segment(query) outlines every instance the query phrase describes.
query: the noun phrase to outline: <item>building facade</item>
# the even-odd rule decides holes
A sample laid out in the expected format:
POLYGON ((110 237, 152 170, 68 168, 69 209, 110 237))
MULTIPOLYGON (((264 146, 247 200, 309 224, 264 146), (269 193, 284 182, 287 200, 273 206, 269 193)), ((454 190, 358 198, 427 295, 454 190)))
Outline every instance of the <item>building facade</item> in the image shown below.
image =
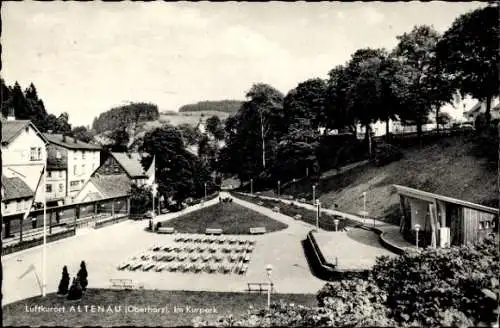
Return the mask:
POLYGON ((47 159, 46 146, 46 138, 36 128, 30 121, 9 119, 2 121, 2 175, 6 178, 19 178, 34 194, 35 202, 43 202, 44 192, 43 188, 39 188, 39 184, 43 184, 42 177, 43 170, 47 159))
POLYGON ((71 203, 95 170, 99 167, 100 161, 100 153, 101 149, 99 146, 88 144, 74 138, 57 134, 44 134, 49 143, 47 164, 48 170, 46 189, 52 200, 59 200, 64 199, 64 203, 71 203))

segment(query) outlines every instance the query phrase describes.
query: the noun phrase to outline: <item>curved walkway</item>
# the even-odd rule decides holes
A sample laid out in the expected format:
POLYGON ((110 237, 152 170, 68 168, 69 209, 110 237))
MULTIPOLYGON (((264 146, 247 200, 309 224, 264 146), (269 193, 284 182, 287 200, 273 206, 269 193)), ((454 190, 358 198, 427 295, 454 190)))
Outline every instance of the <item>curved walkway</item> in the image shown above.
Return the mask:
MULTIPOLYGON (((400 232, 399 226, 387 223, 382 221, 369 218, 365 219, 356 215, 332 209, 324 208, 320 210, 326 213, 343 217, 359 222, 364 228, 373 230, 380 234, 380 238, 382 245, 383 245, 390 250, 397 253, 402 253, 409 250, 415 250, 415 245, 412 244, 404 239, 400 232)), ((316 210, 316 206, 308 203, 294 202, 298 206, 312 210, 316 210)), ((259 196, 259 197, 272 200, 278 200, 285 203, 289 203, 291 201, 275 197, 265 196, 259 196)), ((247 193, 242 193, 246 195, 252 195, 247 193)))

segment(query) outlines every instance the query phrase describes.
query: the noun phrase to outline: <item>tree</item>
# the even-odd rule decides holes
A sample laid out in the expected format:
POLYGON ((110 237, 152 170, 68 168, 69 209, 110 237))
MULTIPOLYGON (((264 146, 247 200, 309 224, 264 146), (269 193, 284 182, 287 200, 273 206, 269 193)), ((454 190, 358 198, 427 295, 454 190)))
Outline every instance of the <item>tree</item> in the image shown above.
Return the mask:
POLYGON ((201 135, 200 131, 192 126, 186 123, 184 123, 177 126, 177 128, 181 135, 183 141, 185 145, 190 146, 196 145, 200 142, 201 135))
POLYGON ((283 106, 286 119, 288 125, 295 123, 297 119, 304 120, 308 120, 311 128, 316 129, 324 122, 326 117, 325 108, 327 89, 327 83, 323 80, 319 78, 306 80, 298 84, 297 87, 291 90, 284 99, 284 103, 283 106))
POLYGON ((59 284, 57 294, 60 295, 65 295, 68 293, 68 289, 70 281, 70 278, 66 266, 64 266, 63 269, 62 273, 62 277, 59 284))
POLYGON ((491 116, 490 111, 493 97, 499 95, 500 86, 498 76, 498 64, 500 60, 500 55, 498 51, 498 36, 500 32, 499 23, 499 11, 497 6, 490 5, 459 16, 445 33, 436 46, 436 54, 438 63, 446 73, 450 75, 454 85, 464 93, 469 94, 476 98, 486 102, 486 119, 489 123, 491 116))
POLYGON ((144 186, 140 186, 140 187, 135 184, 131 185, 130 212, 133 214, 143 214, 152 209, 152 195, 151 191, 148 187, 144 186))
POLYGON ((423 25, 424 26, 415 26, 410 33, 405 33, 397 37, 399 42, 393 51, 393 55, 402 63, 402 73, 406 82, 406 93, 403 102, 405 110, 398 113, 403 120, 409 120, 414 121, 417 127, 417 134, 420 139, 422 132, 422 126, 434 103, 434 97, 429 97, 429 91, 435 90, 432 75, 433 59, 435 56, 435 48, 439 38, 439 34, 431 27, 423 25))
POLYGON ((72 136, 79 140, 80 140, 87 143, 91 142, 94 136, 93 132, 88 130, 85 126, 78 126, 74 128, 73 128, 71 132, 72 136))
POLYGON ((224 138, 224 133, 222 123, 219 117, 215 115, 213 115, 206 120, 206 128, 208 132, 212 134, 212 135, 216 140, 220 140, 224 138))
POLYGON ((351 132, 356 133, 356 118, 347 110, 347 91, 349 84, 347 71, 345 66, 337 66, 329 72, 329 78, 327 83, 326 110, 326 116, 327 128, 341 130, 345 128, 349 129, 351 132))
POLYGON ((156 120, 159 118, 159 113, 157 105, 151 103, 139 102, 130 102, 129 104, 115 107, 101 114, 93 120, 92 129, 99 133, 112 130, 117 130, 115 129, 135 132, 139 123, 142 122, 156 120))
POLYGON ((74 277, 70 288, 67 295, 67 299, 70 300, 77 300, 82 298, 83 294, 82 286, 81 285, 78 277, 74 277))
POLYGON ((123 128, 119 129, 117 129, 112 131, 109 138, 113 139, 113 143, 111 147, 111 151, 116 152, 126 152, 128 148, 128 144, 130 140, 130 138, 128 132, 123 128))
POLYGON ((275 136, 286 131, 286 127, 280 126, 278 125, 283 122, 283 94, 276 89, 266 84, 258 83, 260 84, 254 84, 246 95, 247 101, 242 105, 242 109, 247 112, 246 114, 254 115, 257 114, 261 133, 262 151, 262 164, 264 170, 266 167, 266 138, 275 136))
POLYGON ((201 181, 208 182, 210 178, 206 170, 201 170, 200 160, 186 150, 183 141, 179 132, 176 128, 170 125, 166 125, 148 132, 144 135, 144 141, 140 151, 150 154, 143 159, 143 163, 147 162, 151 162, 152 156, 155 156, 156 162, 156 175, 159 186, 158 188, 159 194, 164 196, 165 200, 172 198, 179 202, 190 196, 202 195, 205 192, 198 182, 201 181))
POLYGON ((436 121, 436 126, 438 130, 439 128, 439 126, 443 126, 443 127, 451 122, 452 118, 450 114, 445 112, 439 112, 439 114, 437 114, 436 121))
POLYGON ((85 291, 88 284, 88 273, 86 267, 86 265, 84 261, 82 261, 80 265, 80 269, 77 275, 78 282, 79 282, 83 291, 85 291))

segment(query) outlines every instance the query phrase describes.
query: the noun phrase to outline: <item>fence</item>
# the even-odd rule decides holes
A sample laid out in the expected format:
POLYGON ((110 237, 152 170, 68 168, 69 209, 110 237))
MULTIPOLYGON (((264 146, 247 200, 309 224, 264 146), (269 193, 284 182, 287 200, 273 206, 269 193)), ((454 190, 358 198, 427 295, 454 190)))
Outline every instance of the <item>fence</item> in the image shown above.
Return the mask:
MULTIPOLYGON (((128 196, 123 197, 111 198, 73 204, 52 207, 46 208, 46 216, 47 224, 50 234, 53 227, 60 226, 66 226, 70 228, 78 228, 93 225, 98 218, 111 217, 116 215, 129 217, 130 201, 128 196)), ((24 235, 22 234, 43 226, 43 209, 38 209, 31 211, 27 219, 23 221, 24 212, 17 214, 3 217, 4 227, 4 233, 3 238, 10 238, 18 235, 21 242, 24 235)))

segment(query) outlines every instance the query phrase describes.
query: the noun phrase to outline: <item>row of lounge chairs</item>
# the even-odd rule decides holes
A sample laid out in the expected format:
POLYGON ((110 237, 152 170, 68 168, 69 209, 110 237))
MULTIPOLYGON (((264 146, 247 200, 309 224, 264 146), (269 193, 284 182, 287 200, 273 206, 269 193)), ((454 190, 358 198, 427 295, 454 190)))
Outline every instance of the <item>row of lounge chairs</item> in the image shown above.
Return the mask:
POLYGON ((237 253, 221 255, 223 254, 203 254, 193 253, 189 255, 182 253, 175 254, 173 253, 168 254, 144 254, 139 257, 133 257, 131 261, 142 261, 165 262, 180 261, 203 262, 207 262, 212 260, 216 262, 222 262, 225 257, 229 262, 233 262, 240 261, 249 262, 250 258, 250 254, 246 253, 236 254, 237 253))
POLYGON ((202 272, 213 273, 217 272, 227 274, 233 272, 239 274, 245 274, 249 266, 240 261, 237 265, 223 264, 215 265, 217 264, 185 263, 160 263, 135 261, 135 262, 124 263, 119 266, 119 270, 123 270, 127 269, 131 271, 138 271, 136 270, 163 272, 161 271, 178 272, 196 272, 194 273, 202 272))
POLYGON ((192 246, 185 246, 185 247, 170 245, 158 246, 154 246, 149 249, 154 252, 177 253, 185 252, 186 253, 215 253, 218 251, 225 253, 229 253, 234 252, 234 253, 253 252, 254 246, 250 244, 242 245, 222 246, 218 247, 205 245, 200 245, 196 247, 192 246))
POLYGON ((228 244, 241 244, 239 245, 248 244, 255 244, 255 240, 251 239, 240 239, 233 237, 215 237, 211 236, 207 237, 198 237, 182 236, 178 236, 174 238, 174 242, 189 243, 203 243, 210 244, 214 243, 221 244, 227 243, 228 244))

